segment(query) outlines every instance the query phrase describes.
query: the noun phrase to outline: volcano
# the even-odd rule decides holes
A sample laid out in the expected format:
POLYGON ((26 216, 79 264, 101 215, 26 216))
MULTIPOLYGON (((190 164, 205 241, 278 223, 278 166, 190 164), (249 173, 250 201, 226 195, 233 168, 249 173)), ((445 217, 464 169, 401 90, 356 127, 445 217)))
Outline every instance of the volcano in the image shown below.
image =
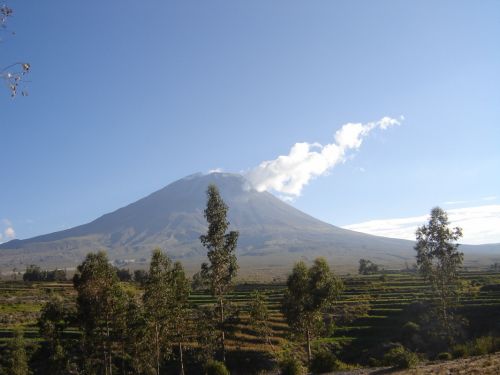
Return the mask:
POLYGON ((206 203, 206 191, 209 184, 215 184, 229 208, 228 215, 231 230, 240 231, 237 254, 241 267, 249 269, 270 270, 290 267, 297 260, 311 260, 319 256, 326 257, 334 266, 354 268, 361 257, 386 265, 400 265, 414 260, 413 242, 369 235, 340 228, 321 221, 293 207, 267 192, 257 192, 242 175, 227 173, 203 174, 199 173, 178 180, 144 198, 113 212, 104 215, 89 223, 65 230, 23 240, 14 240, 0 245, 0 266, 3 270, 20 269, 29 264, 37 264, 44 268, 57 267, 74 267, 90 251, 105 250, 112 261, 119 265, 131 264, 135 267, 147 262, 153 249, 160 246, 174 259, 181 260, 189 268, 195 268, 206 259, 206 250, 200 245, 199 236, 207 231, 207 225, 203 213, 206 203))

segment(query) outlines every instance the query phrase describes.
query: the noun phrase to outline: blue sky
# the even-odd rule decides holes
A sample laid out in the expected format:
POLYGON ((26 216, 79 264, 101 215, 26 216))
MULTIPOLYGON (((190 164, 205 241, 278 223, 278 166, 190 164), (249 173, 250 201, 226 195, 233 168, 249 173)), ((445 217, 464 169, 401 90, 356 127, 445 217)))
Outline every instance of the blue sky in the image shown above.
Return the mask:
MULTIPOLYGON (((0 192, 0 228, 6 241, 10 227, 20 239, 81 224, 138 199, 187 174, 219 168, 231 172, 248 171, 262 163, 287 154, 297 142, 332 144, 335 133, 346 123, 369 123, 387 116, 405 121, 385 130, 375 129, 341 162, 303 186, 291 204, 305 212, 336 225, 360 224, 373 220, 419 217, 438 204, 449 210, 485 206, 489 225, 499 222, 500 184, 500 50, 498 46, 500 1, 424 1, 414 2, 388 1, 152 1, 9 1, 15 12, 8 26, 17 33, 0 43, 0 67, 15 61, 30 61, 29 97, 11 100, 7 91, 0 92, 0 158, 2 165, 0 192)), ((500 242, 500 233, 490 234, 484 240, 500 242)), ((468 242, 485 242, 476 237, 468 242)))

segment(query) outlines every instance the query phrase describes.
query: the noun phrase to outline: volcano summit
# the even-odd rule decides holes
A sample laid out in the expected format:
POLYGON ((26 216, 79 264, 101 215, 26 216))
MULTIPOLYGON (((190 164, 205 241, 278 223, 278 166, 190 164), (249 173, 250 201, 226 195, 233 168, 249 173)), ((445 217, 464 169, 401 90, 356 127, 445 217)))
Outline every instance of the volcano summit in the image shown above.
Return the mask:
POLYGON ((119 264, 132 263, 139 265, 148 259, 153 248, 158 247, 164 248, 172 258, 181 260, 190 269, 196 269, 206 258, 206 250, 200 245, 199 236, 206 232, 207 226, 203 213, 206 203, 206 191, 209 184, 216 184, 224 200, 229 207, 228 215, 231 229, 240 231, 237 253, 241 268, 262 270, 285 269, 299 259, 311 260, 318 256, 324 256, 336 266, 354 268, 359 258, 367 258, 385 265, 402 265, 406 260, 412 262, 414 257, 413 242, 369 235, 344 229, 325 223, 306 214, 266 192, 257 192, 242 175, 226 173, 203 174, 199 173, 178 180, 144 198, 86 224, 69 229, 24 240, 14 240, 0 245, 0 266, 3 270, 20 269, 29 264, 39 264, 42 268, 59 267, 73 267, 90 251, 104 250, 108 252, 109 258, 119 264))

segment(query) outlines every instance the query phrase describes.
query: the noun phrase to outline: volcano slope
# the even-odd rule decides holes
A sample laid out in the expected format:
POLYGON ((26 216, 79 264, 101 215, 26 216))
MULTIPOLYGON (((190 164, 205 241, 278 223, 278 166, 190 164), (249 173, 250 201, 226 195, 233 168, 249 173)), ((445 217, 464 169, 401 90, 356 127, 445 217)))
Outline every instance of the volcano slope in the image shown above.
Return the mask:
MULTIPOLYGON (((0 245, 0 270, 22 269, 30 264, 40 265, 42 268, 75 267, 89 251, 106 250, 110 259, 121 265, 132 268, 144 267, 153 248, 162 247, 172 258, 181 260, 190 272, 199 268, 200 263, 206 260, 206 250, 200 245, 199 237, 208 228, 203 213, 206 204, 206 189, 210 183, 218 186, 222 197, 229 207, 228 216, 231 230, 239 230, 238 259, 244 275, 256 274, 257 275, 279 274, 290 268, 298 260, 311 260, 319 256, 326 257, 336 269, 354 270, 360 257, 388 266, 402 266, 405 261, 412 262, 414 258, 413 242, 404 240, 373 236, 340 228, 313 218, 267 192, 257 192, 243 176, 229 173, 194 174, 174 182, 146 197, 115 211, 102 216, 92 222, 69 229, 23 240, 14 240, 0 245)), ((492 251, 488 248, 480 254, 490 252, 487 261, 476 251, 470 259, 473 262, 483 259, 486 262, 499 251, 492 251)))

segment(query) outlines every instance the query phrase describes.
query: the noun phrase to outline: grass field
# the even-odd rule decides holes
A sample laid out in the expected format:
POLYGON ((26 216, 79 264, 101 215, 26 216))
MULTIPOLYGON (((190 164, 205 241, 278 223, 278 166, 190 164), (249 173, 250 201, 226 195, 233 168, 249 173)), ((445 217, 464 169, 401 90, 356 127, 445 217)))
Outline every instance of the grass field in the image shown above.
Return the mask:
MULTIPOLYGON (((339 307, 344 308, 361 306, 357 318, 349 322, 337 322, 331 336, 321 339, 322 342, 343 344, 346 361, 357 363, 364 353, 383 342, 387 342, 396 339, 397 327, 401 327, 408 319, 403 314, 405 306, 415 301, 428 299, 429 290, 420 277, 411 273, 388 273, 383 275, 356 276, 343 276, 345 289, 339 301, 339 307)), ((51 283, 26 283, 17 281, 5 282, 0 282, 0 347, 5 346, 12 335, 14 328, 23 327, 26 338, 34 342, 39 340, 36 322, 43 304, 54 294, 62 295, 69 303, 73 303, 76 295, 71 282, 51 283)), ((268 284, 246 283, 237 285, 229 297, 232 304, 239 312, 228 340, 228 350, 244 352, 269 352, 271 348, 262 337, 258 337, 248 324, 248 315, 246 311, 252 292, 258 289, 267 295, 267 302, 270 313, 271 341, 277 348, 288 342, 288 328, 279 309, 284 288, 283 284, 268 284)), ((478 327, 486 333, 500 329, 500 291, 481 291, 481 286, 500 283, 500 272, 476 271, 462 273, 461 277, 466 285, 467 292, 461 297, 459 304, 459 312, 468 318, 472 327, 479 321, 478 327)), ((189 299, 193 305, 205 305, 214 302, 209 294, 202 293, 193 293, 189 299)), ((139 285, 128 283, 126 287, 140 293, 139 285)), ((67 335, 79 334, 70 328, 67 335)))

